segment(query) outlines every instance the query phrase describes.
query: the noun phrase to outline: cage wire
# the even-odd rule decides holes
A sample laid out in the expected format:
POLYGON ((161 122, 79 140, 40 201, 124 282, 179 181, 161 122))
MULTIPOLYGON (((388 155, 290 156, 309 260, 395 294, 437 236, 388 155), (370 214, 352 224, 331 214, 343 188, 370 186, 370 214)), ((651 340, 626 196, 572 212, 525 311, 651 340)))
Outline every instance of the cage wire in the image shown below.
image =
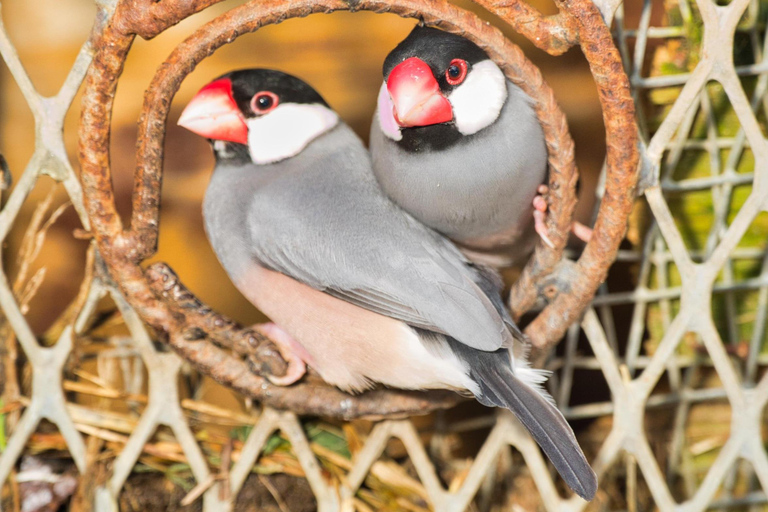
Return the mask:
MULTIPOLYGON (((440 412, 431 426, 417 419, 381 420, 367 430, 345 424, 342 432, 266 407, 245 414, 182 398, 181 357, 158 349, 149 330, 106 273, 98 253, 91 247, 81 294, 66 317, 54 343, 40 343, 23 315, 35 277, 0 274, 0 304, 4 313, 5 375, 0 482, 6 483, 3 504, 11 507, 31 469, 25 466, 40 422, 45 419, 57 427, 61 439, 48 447, 68 450, 95 511, 115 510, 127 479, 141 469, 159 469, 174 478, 166 459, 179 464, 193 479, 183 503, 201 503, 204 511, 234 510, 234 500, 256 467, 273 466, 306 479, 320 511, 374 510, 386 506, 381 492, 406 496, 396 506, 404 510, 513 510, 540 507, 549 511, 610 510, 702 511, 706 509, 768 511, 768 455, 766 451, 768 268, 766 205, 768 200, 766 128, 766 5, 758 0, 724 2, 667 0, 663 5, 646 0, 643 4, 598 3, 614 33, 632 89, 643 143, 642 194, 634 209, 630 231, 608 279, 579 324, 571 327, 549 366, 556 373, 550 384, 559 406, 570 421, 591 420, 578 432, 600 478, 600 493, 591 506, 577 497, 565 498, 537 446, 509 413, 499 412, 453 422, 440 412), (105 296, 112 299, 127 333, 109 336, 97 376, 71 367, 61 376, 74 350, 96 328, 94 319, 105 296), (450 458, 451 437, 482 428, 490 430, 471 463, 450 458), (237 426, 240 440, 214 439, 200 428, 206 422, 237 426), (128 412, 107 414, 97 407, 114 398, 126 401, 128 412), (109 472, 98 473, 98 454, 105 447, 114 455, 109 472), (340 439, 344 449, 336 450, 319 441, 317 431, 340 439), (638 26, 626 26, 624 10, 641 8, 638 26), (16 341, 26 360, 27 371, 18 376, 16 341), (411 461, 407 469, 389 464, 394 453, 411 461), (78 393, 97 398, 91 404, 72 399, 78 393), (98 376, 120 373, 120 382, 106 382, 98 376), (144 366, 147 394, 141 395, 144 366)), ((35 117, 35 152, 0 210, 0 241, 15 227, 20 209, 43 174, 63 184, 85 230, 91 229, 81 186, 64 149, 62 124, 91 62, 100 33, 115 8, 114 1, 100 1, 93 37, 85 43, 59 93, 45 98, 35 90, 4 30, 0 25, 0 53, 35 117)), ((31 224, 29 242, 21 247, 31 258, 47 227, 44 208, 31 224)), ((60 481, 64 475, 47 474, 48 482, 60 481)))

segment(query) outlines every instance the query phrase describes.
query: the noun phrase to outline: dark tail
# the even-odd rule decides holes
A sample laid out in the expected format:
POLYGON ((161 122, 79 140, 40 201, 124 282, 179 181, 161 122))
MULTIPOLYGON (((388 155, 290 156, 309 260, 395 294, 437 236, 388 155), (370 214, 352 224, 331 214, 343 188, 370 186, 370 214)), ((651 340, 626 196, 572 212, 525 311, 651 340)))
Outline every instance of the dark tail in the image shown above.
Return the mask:
POLYGON ((456 354, 469 363, 470 377, 479 385, 481 394, 475 398, 483 404, 489 406, 503 407, 512 411, 526 428, 546 454, 569 487, 577 494, 586 500, 591 500, 597 491, 597 478, 581 450, 572 430, 559 410, 545 398, 542 392, 518 379, 512 372, 507 351, 483 352, 471 349, 452 339, 450 343, 456 354))

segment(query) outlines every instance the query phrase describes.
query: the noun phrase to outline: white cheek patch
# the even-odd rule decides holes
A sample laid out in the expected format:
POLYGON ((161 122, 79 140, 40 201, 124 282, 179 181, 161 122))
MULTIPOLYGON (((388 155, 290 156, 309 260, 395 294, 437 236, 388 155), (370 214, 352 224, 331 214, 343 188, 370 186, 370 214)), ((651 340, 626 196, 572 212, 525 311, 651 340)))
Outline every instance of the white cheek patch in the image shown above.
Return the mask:
POLYGON ((394 117, 394 105, 392 101, 388 90, 386 81, 384 81, 379 92, 377 103, 377 114, 381 131, 389 138, 393 140, 398 141, 402 139, 402 134, 399 126, 394 117))
POLYGON ((286 103, 279 105, 271 112, 266 115, 246 120, 248 128, 248 144, 251 158, 255 164, 267 164, 276 162, 296 155, 317 137, 337 125, 339 119, 337 114, 322 104, 308 104, 286 103))
POLYGON ((498 117, 507 97, 507 90, 506 79, 503 73, 495 63, 489 59, 473 65, 464 82, 453 91, 448 98, 453 108, 455 126, 464 135, 471 135, 492 124, 498 117))

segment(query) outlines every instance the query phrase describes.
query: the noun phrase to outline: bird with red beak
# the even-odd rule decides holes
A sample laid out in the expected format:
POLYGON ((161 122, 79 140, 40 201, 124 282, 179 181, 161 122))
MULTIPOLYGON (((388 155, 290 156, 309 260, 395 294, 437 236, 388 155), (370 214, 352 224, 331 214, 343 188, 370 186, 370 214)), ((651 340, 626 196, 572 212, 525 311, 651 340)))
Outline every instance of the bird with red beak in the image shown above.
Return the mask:
POLYGON ((473 259, 496 266, 504 266, 521 261, 535 246, 537 231, 548 241, 544 219, 547 204, 540 195, 546 188, 539 189, 547 178, 547 152, 544 136, 530 99, 519 87, 508 81, 501 70, 480 47, 465 38, 432 28, 418 26, 387 57, 384 63, 384 81, 380 90, 377 111, 371 127, 370 145, 375 175, 389 197, 420 221, 454 240, 473 259))

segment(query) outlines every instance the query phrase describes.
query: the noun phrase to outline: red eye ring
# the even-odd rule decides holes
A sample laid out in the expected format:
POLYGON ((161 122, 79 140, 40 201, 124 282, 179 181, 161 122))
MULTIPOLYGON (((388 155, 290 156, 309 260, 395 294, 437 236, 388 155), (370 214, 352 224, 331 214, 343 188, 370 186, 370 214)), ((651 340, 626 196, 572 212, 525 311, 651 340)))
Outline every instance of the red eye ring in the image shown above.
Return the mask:
POLYGON ((279 97, 274 93, 270 91, 260 91, 254 95, 250 103, 250 105, 254 113, 262 115, 268 113, 278 106, 279 102, 279 97))
POLYGON ((453 59, 446 70, 444 74, 449 85, 459 85, 465 80, 468 70, 468 65, 466 61, 462 59, 453 59), (456 70, 458 67, 458 73, 456 70))

